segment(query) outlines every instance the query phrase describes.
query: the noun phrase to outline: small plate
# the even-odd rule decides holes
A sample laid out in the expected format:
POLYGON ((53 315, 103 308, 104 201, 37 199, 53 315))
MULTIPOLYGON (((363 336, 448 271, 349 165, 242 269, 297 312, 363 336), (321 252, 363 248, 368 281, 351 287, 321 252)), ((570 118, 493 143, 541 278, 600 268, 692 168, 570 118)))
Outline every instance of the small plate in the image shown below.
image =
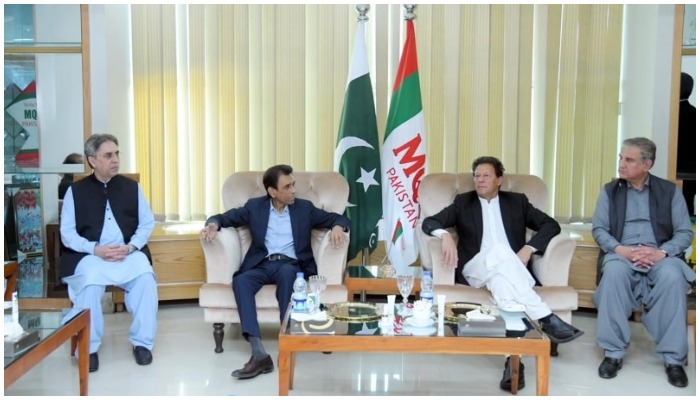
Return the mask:
POLYGON ((413 317, 407 317, 404 324, 414 327, 420 328, 432 326, 435 322, 432 318, 431 318, 425 321, 421 321, 417 320, 413 317))
POLYGON ((445 305, 445 320, 449 322, 457 323, 460 315, 464 315, 468 312, 476 309, 480 309, 481 305, 473 303, 449 303, 445 305))
POLYGON ((340 303, 335 303, 330 305, 328 310, 328 315, 340 321, 361 322, 379 321, 382 317, 375 304, 356 302, 342 302, 340 303))

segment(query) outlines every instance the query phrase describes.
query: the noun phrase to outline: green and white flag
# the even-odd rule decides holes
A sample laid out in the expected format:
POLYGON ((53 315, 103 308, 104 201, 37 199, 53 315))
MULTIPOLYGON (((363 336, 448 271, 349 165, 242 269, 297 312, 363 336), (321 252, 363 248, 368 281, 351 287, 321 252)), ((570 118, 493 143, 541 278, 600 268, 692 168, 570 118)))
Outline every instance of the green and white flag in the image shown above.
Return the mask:
POLYGON ((401 273, 418 258, 418 246, 414 236, 420 220, 420 206, 418 196, 418 188, 423 176, 427 173, 424 117, 422 107, 414 28, 412 20, 407 20, 406 39, 394 84, 381 156, 383 197, 383 213, 387 254, 397 273, 401 273))
POLYGON ((340 124, 334 159, 334 169, 345 177, 350 187, 349 203, 344 214, 351 220, 348 259, 355 258, 358 252, 366 248, 372 251, 376 248, 378 224, 382 214, 381 199, 382 192, 379 181, 380 165, 377 122, 372 87, 365 50, 365 21, 358 21, 344 104, 340 124))

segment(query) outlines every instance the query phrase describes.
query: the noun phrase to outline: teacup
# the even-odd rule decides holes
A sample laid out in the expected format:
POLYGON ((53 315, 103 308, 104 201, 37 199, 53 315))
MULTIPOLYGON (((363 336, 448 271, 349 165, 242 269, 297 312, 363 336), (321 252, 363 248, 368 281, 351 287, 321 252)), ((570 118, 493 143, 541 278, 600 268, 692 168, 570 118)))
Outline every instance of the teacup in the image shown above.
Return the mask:
POLYGON ((429 302, 423 300, 419 300, 414 302, 413 313, 413 317, 416 322, 426 322, 430 320, 431 316, 431 306, 429 302))

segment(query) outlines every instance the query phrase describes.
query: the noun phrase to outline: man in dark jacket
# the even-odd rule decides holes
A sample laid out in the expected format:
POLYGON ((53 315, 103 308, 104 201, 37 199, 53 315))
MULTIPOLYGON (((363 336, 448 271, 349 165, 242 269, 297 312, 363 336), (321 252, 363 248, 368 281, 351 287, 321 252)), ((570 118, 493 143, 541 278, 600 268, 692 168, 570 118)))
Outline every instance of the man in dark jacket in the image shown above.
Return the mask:
POLYGON ((268 169, 262 177, 267 196, 250 199, 243 207, 232 209, 208 218, 201 237, 211 242, 220 228, 246 226, 250 228, 252 243, 233 279, 233 290, 239 313, 244 337, 251 343, 252 356, 243 368, 233 371, 232 376, 242 379, 252 378, 262 373, 271 373, 274 369, 273 361, 265 351, 261 341, 254 295, 266 284, 275 284, 277 288, 276 295, 280 310, 280 320, 283 319, 293 291, 293 284, 297 272, 304 272, 305 278, 318 273, 311 246, 311 231, 315 228, 331 229, 329 240, 332 246, 339 247, 347 238, 350 222, 347 218, 336 213, 330 213, 315 207, 310 201, 295 198, 295 184, 292 167, 285 165, 277 165, 268 169))
MULTIPOLYGON (((496 157, 479 157, 472 163, 475 190, 457 195, 453 203, 435 215, 425 218, 422 228, 425 233, 440 238, 442 242, 444 265, 458 268, 456 278, 459 283, 488 288, 500 309, 523 311, 533 320, 539 320, 543 330, 554 343, 566 343, 580 336, 583 332, 563 321, 545 304, 533 289, 536 281, 527 268, 531 255, 536 252, 543 252, 553 237, 560 233, 559 223, 533 206, 524 194, 500 191, 504 170, 503 164, 496 157), (456 227, 459 238, 459 248, 455 244, 453 238, 444 228, 456 227), (530 240, 526 241, 527 227, 537 232, 530 240)), ((510 361, 507 360, 503 379, 500 384, 502 389, 510 391, 510 361)), ((518 388, 524 387, 524 369, 521 362, 518 388)))

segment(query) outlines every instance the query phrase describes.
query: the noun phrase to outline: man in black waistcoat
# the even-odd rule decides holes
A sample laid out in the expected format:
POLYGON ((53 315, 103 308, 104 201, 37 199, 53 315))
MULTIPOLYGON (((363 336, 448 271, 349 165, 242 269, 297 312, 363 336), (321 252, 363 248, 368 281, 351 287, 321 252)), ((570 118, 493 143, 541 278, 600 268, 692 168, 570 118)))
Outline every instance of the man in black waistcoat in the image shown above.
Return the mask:
POLYGON ((93 169, 93 174, 72 184, 65 194, 61 217, 60 230, 63 249, 60 264, 60 276, 68 286, 69 296, 75 308, 90 309, 91 316, 90 337, 90 373, 99 368, 98 350, 101 344, 104 328, 101 299, 107 285, 115 285, 125 290, 125 304, 133 318, 129 333, 135 359, 140 366, 152 363, 152 350, 157 328, 156 319, 158 304, 156 281, 152 267, 147 243, 154 226, 154 218, 140 185, 131 179, 119 175, 119 152, 117 138, 108 134, 94 134, 86 141, 84 151, 89 164, 93 169))
POLYGON ((599 196, 592 222, 592 234, 601 249, 598 268, 600 281, 593 297, 597 310, 596 341, 604 351, 604 358, 598 369, 599 377, 609 379, 614 378, 622 366, 623 358, 627 353, 631 338, 631 331, 628 319, 634 310, 643 309, 642 323, 656 344, 656 353, 664 362, 668 380, 673 386, 687 387, 688 379, 683 368, 688 352, 688 341, 686 321, 686 295, 690 282, 695 281, 695 274, 683 260, 684 252, 690 245, 694 234, 691 226, 687 208, 680 190, 670 181, 654 176, 649 172, 655 161, 656 145, 646 137, 625 139, 619 157, 619 178, 605 185, 599 196))

